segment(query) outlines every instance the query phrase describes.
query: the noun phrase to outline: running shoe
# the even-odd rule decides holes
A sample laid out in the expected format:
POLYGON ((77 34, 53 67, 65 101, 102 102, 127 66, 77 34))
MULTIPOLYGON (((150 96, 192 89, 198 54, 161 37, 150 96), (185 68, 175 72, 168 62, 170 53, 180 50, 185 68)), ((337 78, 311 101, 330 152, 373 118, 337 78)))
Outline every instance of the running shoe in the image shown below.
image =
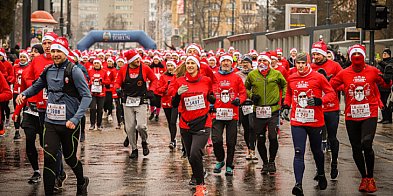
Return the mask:
POLYGON ((374 178, 368 178, 368 182, 367 191, 369 193, 373 193, 377 191, 376 183, 374 178))
POLYGON ((325 190, 327 187, 327 180, 324 174, 323 175, 319 175, 318 178, 318 185, 320 190, 325 190))
POLYGON ((77 195, 87 195, 88 190, 87 189, 89 183, 89 179, 88 177, 84 177, 85 181, 86 182, 82 185, 77 185, 77 195))
POLYGON ((152 112, 149 117, 150 122, 154 117, 154 114, 156 113, 152 112))
POLYGON ((108 115, 108 121, 111 122, 113 121, 113 119, 112 115, 108 115))
POLYGON ((214 169, 214 173, 220 173, 222 168, 225 166, 225 162, 223 161, 221 162, 217 162, 214 169))
POLYGON ((143 154, 145 156, 147 156, 149 153, 150 152, 148 146, 147 142, 142 142, 143 154))
POLYGON ((121 124, 119 124, 114 128, 117 129, 121 129, 121 124))
POLYGON ((20 139, 21 137, 19 130, 15 130, 15 135, 13 139, 16 140, 20 139))
POLYGON ((159 120, 159 116, 157 115, 155 115, 155 118, 154 118, 157 123, 159 120))
POLYGON ((56 177, 55 182, 55 187, 54 185, 55 192, 59 193, 62 192, 62 191, 64 184, 65 181, 68 177, 66 173, 64 171, 63 174, 60 175, 56 177))
POLYGON ((31 177, 28 179, 28 183, 37 183, 41 181, 41 176, 39 172, 34 172, 32 176, 33 177, 31 177))
POLYGON ((255 150, 251 150, 251 154, 252 160, 258 160, 258 158, 255 154, 255 150))
POLYGON ((170 150, 171 149, 175 149, 176 147, 176 143, 174 142, 170 142, 169 145, 170 150))
POLYGON ((4 136, 5 134, 5 130, 0 130, 0 136, 4 136))
POLYGON ((129 141, 128 136, 127 136, 123 143, 124 148, 125 147, 128 147, 129 145, 129 141))
POLYGON ((138 158, 138 149, 134 149, 136 150, 133 150, 129 157, 130 159, 134 159, 138 158))
POLYGON ((89 129, 90 130, 95 130, 95 125, 91 125, 89 129))
POLYGON ((331 170, 330 175, 332 180, 336 180, 339 174, 339 172, 337 168, 337 164, 331 164, 331 170))
POLYGON ((102 125, 98 126, 97 125, 97 130, 102 131, 104 129, 102 125))
POLYGON ((226 176, 233 176, 233 171, 232 167, 226 167, 225 177, 226 176))
POLYGON ((302 184, 297 183, 293 188, 292 190, 292 194, 297 196, 301 196, 305 195, 303 193, 302 184))
POLYGON ((268 165, 268 170, 270 175, 272 175, 276 173, 276 169, 275 162, 269 162, 268 165))
POLYGON ((195 190, 194 196, 203 196, 207 195, 207 190, 205 186, 206 185, 197 185, 196 188, 196 192, 195 190))
POLYGON ((80 141, 80 142, 84 142, 85 140, 85 132, 81 132, 80 141))
POLYGON ((251 151, 249 148, 246 155, 246 160, 252 160, 251 153, 250 155, 251 151))
POLYGON ((360 192, 367 192, 368 190, 368 179, 366 178, 362 178, 361 182, 358 189, 360 192))
POLYGON ((189 182, 189 185, 194 186, 196 185, 196 179, 192 174, 192 176, 189 182))
POLYGON ((265 174, 263 175, 268 174, 269 171, 268 164, 264 164, 261 170, 261 174, 265 174))

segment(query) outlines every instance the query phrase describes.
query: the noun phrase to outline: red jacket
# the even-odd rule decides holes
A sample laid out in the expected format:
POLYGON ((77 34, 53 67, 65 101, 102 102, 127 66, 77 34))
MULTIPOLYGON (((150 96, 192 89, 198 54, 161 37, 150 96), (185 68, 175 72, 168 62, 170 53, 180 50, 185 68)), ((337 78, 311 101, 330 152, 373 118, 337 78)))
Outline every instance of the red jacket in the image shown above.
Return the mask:
POLYGON ((273 69, 280 71, 280 73, 284 76, 285 80, 288 80, 289 75, 288 71, 289 72, 285 67, 279 65, 275 68, 273 69))
POLYGON ((4 61, 2 62, 5 70, 4 71, 6 72, 2 72, 5 77, 6 80, 8 84, 10 84, 14 83, 14 72, 12 64, 8 61, 4 61))
POLYGON ((162 107, 165 108, 172 108, 172 101, 173 95, 169 94, 168 92, 169 84, 175 80, 176 78, 176 76, 175 75, 163 74, 160 78, 156 89, 154 93, 163 97, 161 99, 162 107))
MULTIPOLYGON (((12 93, 8 84, 6 80, 2 74, 0 74, 0 102, 3 102, 11 100, 13 96, 12 97, 12 93)), ((1 113, 0 115, 0 120, 1 118, 1 113)), ((1 119, 0 121, 1 123, 1 119)))
MULTIPOLYGON (((332 78, 336 76, 342 69, 342 68, 337 62, 329 60, 327 60, 324 64, 320 65, 318 65, 314 63, 311 64, 311 68, 315 71, 317 71, 321 69, 325 70, 326 73, 329 78, 332 78)), ((338 96, 337 98, 332 101, 334 102, 323 104, 323 111, 326 112, 337 111, 340 109, 339 106, 340 102, 339 104, 338 96)), ((337 94, 338 90, 336 89, 335 89, 337 94)))
MULTIPOLYGON (((239 106, 232 105, 231 103, 234 99, 239 98, 241 104, 247 99, 247 94, 245 86, 242 80, 239 75, 232 71, 232 73, 225 75, 218 73, 214 74, 217 80, 217 84, 213 84, 213 91, 215 95, 216 99, 214 106, 217 112, 213 114, 213 118, 217 118, 218 120, 222 117, 224 121, 228 116, 218 114, 220 109, 226 110, 228 109, 233 112, 233 120, 239 120, 239 106), (220 115, 218 119, 216 115, 220 115)), ((230 115, 228 120, 231 120, 230 115)))
POLYGON ((115 86, 115 82, 118 75, 118 72, 119 70, 115 68, 113 71, 114 77, 115 75, 114 79, 115 78, 113 82, 112 95, 113 99, 116 99, 120 97, 117 95, 116 88, 113 86, 115 86))
POLYGON ((93 68, 88 72, 90 79, 89 85, 91 92, 92 96, 101 97, 105 97, 105 88, 104 86, 110 83, 109 78, 105 69, 100 69, 98 70, 93 68), (94 92, 92 91, 97 91, 97 90, 102 92, 94 92), (96 87, 96 86, 101 86, 97 88, 96 87))
POLYGON ((188 85, 188 91, 182 94, 180 104, 178 108, 179 112, 181 116, 179 123, 179 127, 183 129, 189 129, 189 128, 185 121, 189 122, 201 116, 208 115, 206 120, 205 127, 212 127, 212 121, 211 117, 209 113, 209 103, 207 97, 212 90, 212 84, 211 79, 199 73, 195 78, 194 78, 186 74, 185 76, 177 78, 173 83, 173 87, 176 92, 180 86, 184 85, 188 85))
POLYGON ((116 77, 117 72, 116 68, 113 67, 111 68, 106 67, 104 70, 106 72, 108 79, 108 83, 110 88, 106 88, 105 86, 105 92, 109 92, 112 91, 113 93, 114 88, 114 84, 116 77))
POLYGON ((282 59, 277 62, 277 63, 279 66, 283 66, 288 72, 290 68, 290 66, 288 62, 285 58, 282 58, 282 59))
MULTIPOLYGON (((43 54, 36 57, 35 57, 28 68, 23 73, 27 87, 30 87, 32 84, 40 75, 45 68, 46 67, 54 63, 50 55, 43 54)), ((46 109, 46 105, 47 99, 44 99, 43 91, 40 91, 37 95, 33 96, 28 99, 28 102, 31 102, 36 103, 38 109, 46 109)))
POLYGON ((218 72, 219 68, 219 66, 215 66, 213 67, 209 66, 209 67, 212 71, 214 75, 215 74, 218 72))
POLYGON ((369 65, 365 65, 365 67, 361 72, 357 73, 353 70, 351 66, 338 73, 336 77, 332 78, 330 82, 333 88, 337 88, 342 84, 344 85, 345 99, 346 103, 345 110, 345 119, 348 120, 361 121, 373 117, 378 118, 378 108, 380 100, 378 94, 377 88, 377 84, 385 88, 390 88, 390 84, 386 84, 381 76, 380 77, 381 72, 376 68, 369 65))
POLYGON ((322 106, 308 106, 306 100, 312 97, 321 98, 323 103, 331 102, 337 96, 333 89, 329 84, 325 77, 317 72, 310 70, 310 72, 304 76, 300 76, 299 74, 295 73, 289 76, 288 81, 287 89, 287 93, 285 98, 284 105, 288 105, 292 107, 291 114, 291 120, 290 122, 292 126, 320 127, 324 126, 324 117, 323 113, 322 106))
POLYGON ((24 70, 27 70, 30 64, 29 62, 28 64, 24 66, 19 66, 21 65, 17 64, 14 66, 14 77, 15 79, 13 85, 14 83, 13 89, 13 93, 16 94, 18 94, 23 91, 22 90, 21 86, 22 84, 22 77, 24 70))
MULTIPOLYGON (((129 69, 129 74, 131 78, 136 78, 139 74, 139 67, 135 68, 130 68, 129 65, 124 65, 118 72, 118 74, 115 81, 115 89, 121 88, 121 86, 123 82, 125 79, 127 68, 129 69)), ((142 69, 142 73, 144 81, 150 81, 150 87, 149 89, 154 91, 156 87, 158 80, 151 68, 141 63, 142 69)))

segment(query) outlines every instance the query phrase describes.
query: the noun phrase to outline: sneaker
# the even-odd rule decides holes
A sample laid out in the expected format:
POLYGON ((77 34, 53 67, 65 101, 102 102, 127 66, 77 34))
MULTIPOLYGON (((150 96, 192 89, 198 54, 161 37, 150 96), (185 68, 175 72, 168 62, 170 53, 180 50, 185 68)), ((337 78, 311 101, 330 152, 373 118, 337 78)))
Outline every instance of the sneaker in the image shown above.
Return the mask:
POLYGON ((251 150, 249 148, 246 155, 246 160, 252 160, 251 154, 251 150))
POLYGON ((328 141, 326 147, 327 152, 331 152, 331 150, 330 143, 328 141))
POLYGON ((207 195, 207 190, 205 186, 206 185, 197 185, 196 188, 196 192, 195 190, 194 196, 203 196, 207 195))
POLYGON ((123 143, 124 148, 125 147, 128 147, 129 145, 129 141, 128 136, 127 136, 123 143))
POLYGON ((134 159, 138 158, 138 149, 134 149, 136 150, 133 150, 129 157, 130 159, 134 159))
POLYGON ((63 175, 60 175, 56 177, 55 181, 55 185, 54 187, 56 192, 58 193, 62 192, 62 191, 64 184, 65 181, 68 177, 66 173, 64 171, 63 175))
POLYGON ((297 196, 301 196, 305 195, 303 193, 302 184, 297 183, 293 188, 292 190, 292 194, 297 196))
POLYGON ((327 187, 327 180, 324 174, 323 175, 319 175, 318 178, 318 185, 320 190, 325 190, 327 187))
POLYGON ((16 140, 20 139, 21 138, 19 130, 15 130, 15 135, 13 139, 16 140))
POLYGON ((331 170, 330 175, 332 180, 336 180, 339 174, 339 172, 337 168, 337 164, 331 164, 331 170))
POLYGON ((169 144, 169 148, 173 150, 174 149, 176 148, 176 143, 174 142, 170 142, 169 144))
POLYGON ((28 179, 28 183, 37 183, 41 181, 41 176, 39 172, 34 172, 34 174, 28 179))
POLYGON ((181 158, 187 158, 187 155, 185 150, 182 150, 182 154, 181 158))
POLYGON ((313 179, 313 180, 318 181, 318 173, 317 171, 313 179))
POLYGON ((142 142, 143 154, 145 156, 147 156, 149 153, 150 152, 148 146, 147 142, 142 142))
POLYGON ((233 176, 233 171, 232 167, 226 167, 225 177, 226 176, 233 176))
POLYGON ((97 126, 96 130, 102 131, 104 129, 102 125, 98 126, 97 126))
POLYGON ((77 185, 77 195, 87 195, 88 190, 87 189, 89 183, 89 179, 88 177, 84 177, 85 181, 86 182, 82 185, 77 185))
POLYGON ((258 160, 258 158, 255 153, 255 150, 251 150, 251 154, 252 160, 258 160))
POLYGON ((111 122, 113 121, 113 119, 112 115, 108 115, 108 121, 111 122))
POLYGON ((103 116, 102 117, 103 119, 108 118, 108 113, 107 112, 103 112, 103 116))
POLYGON ((225 166, 225 162, 217 162, 214 169, 214 173, 220 173, 223 166, 224 167, 225 166))
POLYGON ((85 132, 82 132, 80 138, 80 142, 84 142, 85 140, 85 132))
POLYGON ((269 170, 268 165, 266 164, 264 164, 261 170, 261 174, 265 174, 263 175, 268 174, 269 170))
POLYGON ((95 125, 91 125, 89 129, 90 130, 95 130, 95 125))
POLYGON ((192 174, 192 176, 189 182, 189 185, 194 186, 196 185, 196 179, 192 174))
POLYGON ((156 114, 154 119, 157 123, 159 120, 159 116, 157 115, 156 114))
POLYGON ((273 175, 274 174, 276 173, 276 169, 275 162, 269 162, 268 164, 268 168, 269 174, 273 175))
POLYGON ((114 128, 117 129, 121 129, 121 124, 119 124, 114 128))
POLYGON ((154 117, 154 112, 150 114, 149 118, 150 122, 154 117))
POLYGON ((325 153, 327 149, 327 141, 325 140, 323 141, 322 142, 322 151, 325 153))
POLYGON ((212 147, 213 145, 211 138, 210 137, 208 138, 207 147, 212 147))
POLYGON ((358 189, 360 192, 367 192, 368 190, 368 179, 366 178, 362 178, 361 182, 358 189))
POLYGON ((0 136, 4 136, 5 134, 5 130, 0 130, 0 136))
POLYGON ((375 184, 375 179, 373 178, 368 178, 368 182, 367 191, 369 193, 373 193, 377 191, 376 182, 375 184))

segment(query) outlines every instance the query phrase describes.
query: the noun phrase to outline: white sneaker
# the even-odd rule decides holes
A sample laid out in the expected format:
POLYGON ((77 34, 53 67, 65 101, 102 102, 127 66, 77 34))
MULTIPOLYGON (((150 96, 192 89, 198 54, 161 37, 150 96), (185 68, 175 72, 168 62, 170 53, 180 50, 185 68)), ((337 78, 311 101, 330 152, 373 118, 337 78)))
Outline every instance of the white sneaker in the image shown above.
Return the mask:
POLYGON ((113 119, 112 115, 108 115, 108 121, 111 122, 113 121, 113 119))
POLYGON ((107 112, 103 112, 103 118, 102 116, 103 119, 108 118, 108 116, 107 112))

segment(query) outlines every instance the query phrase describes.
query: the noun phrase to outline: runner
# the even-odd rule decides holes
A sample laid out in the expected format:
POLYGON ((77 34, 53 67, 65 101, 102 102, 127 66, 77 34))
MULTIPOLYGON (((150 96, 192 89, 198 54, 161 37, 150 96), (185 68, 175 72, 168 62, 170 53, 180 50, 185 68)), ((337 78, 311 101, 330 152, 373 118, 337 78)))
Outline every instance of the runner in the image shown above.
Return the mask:
POLYGON ((113 109, 113 94, 114 88, 113 90, 116 74, 115 61, 114 57, 108 57, 107 61, 107 67, 104 68, 106 72, 106 74, 108 78, 108 84, 105 85, 105 96, 103 110, 104 108, 104 115, 110 123, 111 122, 113 121, 112 111, 113 109))

